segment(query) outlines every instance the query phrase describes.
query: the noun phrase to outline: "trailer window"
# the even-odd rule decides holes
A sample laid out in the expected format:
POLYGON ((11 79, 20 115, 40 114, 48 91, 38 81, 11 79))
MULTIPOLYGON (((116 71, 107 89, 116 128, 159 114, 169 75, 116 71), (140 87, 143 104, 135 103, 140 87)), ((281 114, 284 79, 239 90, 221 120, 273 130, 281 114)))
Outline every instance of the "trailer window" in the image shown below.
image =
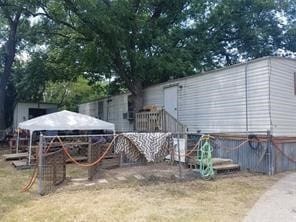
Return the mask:
POLYGON ((29 108, 29 119, 35 118, 46 114, 46 109, 38 108, 29 108))

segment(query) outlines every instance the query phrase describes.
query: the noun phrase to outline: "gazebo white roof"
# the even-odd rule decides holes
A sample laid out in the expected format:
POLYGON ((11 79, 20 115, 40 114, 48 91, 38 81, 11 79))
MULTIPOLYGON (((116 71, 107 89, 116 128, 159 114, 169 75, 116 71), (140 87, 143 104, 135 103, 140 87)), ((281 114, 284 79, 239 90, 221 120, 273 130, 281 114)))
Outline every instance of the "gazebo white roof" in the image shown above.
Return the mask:
POLYGON ((19 123, 18 128, 23 129, 29 130, 31 133, 35 131, 45 131, 52 130, 56 131, 58 130, 62 131, 71 130, 106 130, 115 131, 115 127, 113 123, 106 122, 90 116, 65 110, 53 113, 45 115, 29 120, 19 123))

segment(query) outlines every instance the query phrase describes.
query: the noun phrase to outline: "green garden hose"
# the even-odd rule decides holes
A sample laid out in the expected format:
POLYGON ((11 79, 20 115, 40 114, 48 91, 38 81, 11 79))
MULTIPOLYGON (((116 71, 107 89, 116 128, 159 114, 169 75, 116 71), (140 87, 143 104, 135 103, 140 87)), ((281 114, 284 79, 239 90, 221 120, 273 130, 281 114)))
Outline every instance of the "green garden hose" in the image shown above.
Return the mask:
POLYGON ((203 135, 200 141, 201 142, 200 151, 197 155, 198 160, 199 164, 199 170, 202 178, 206 180, 212 179, 214 176, 213 164, 212 155, 213 148, 212 147, 209 140, 210 140, 210 136, 206 135, 203 135))

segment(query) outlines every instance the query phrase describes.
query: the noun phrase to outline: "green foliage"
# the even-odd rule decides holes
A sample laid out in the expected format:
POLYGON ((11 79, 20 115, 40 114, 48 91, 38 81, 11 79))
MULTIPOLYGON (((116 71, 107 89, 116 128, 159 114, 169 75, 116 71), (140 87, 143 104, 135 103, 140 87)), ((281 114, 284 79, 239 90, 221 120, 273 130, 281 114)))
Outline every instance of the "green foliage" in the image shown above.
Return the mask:
POLYGON ((202 69, 210 69, 217 66, 231 65, 243 59, 252 59, 269 55, 274 55, 277 50, 283 46, 283 33, 282 25, 277 16, 278 8, 276 1, 272 0, 222 0, 207 6, 207 11, 206 15, 201 15, 193 13, 194 22, 192 30, 192 36, 197 36, 189 45, 194 51, 200 61, 196 63, 196 67, 202 67, 202 69))
MULTIPOLYGON (((85 67, 85 75, 89 78, 99 80, 104 76, 116 75, 133 93, 138 82, 143 86, 166 80, 171 76, 179 77, 193 73, 194 68, 191 63, 192 57, 190 50, 183 47, 176 47, 179 41, 182 37, 181 22, 186 22, 186 7, 190 1, 145 1, 65 1, 65 15, 68 21, 76 27, 71 31, 82 36, 81 40, 76 37, 72 38, 80 46, 80 50, 76 57, 81 65, 85 67), (71 15, 67 17, 66 12, 71 15)), ((60 32, 68 32, 72 28, 65 26, 60 32)), ((72 51, 74 47, 69 47, 72 51)))
POLYGON ((99 83, 93 85, 89 85, 89 82, 85 79, 81 77, 74 81, 52 82, 48 82, 44 94, 44 102, 54 103, 58 104, 60 108, 75 111, 77 111, 77 104, 78 104, 98 99, 106 95, 106 85, 99 83))
POLYGON ((13 74, 13 80, 16 90, 17 96, 17 100, 19 101, 42 102, 42 95, 45 89, 46 83, 49 80, 50 76, 49 70, 46 63, 46 55, 38 53, 35 53, 31 58, 30 62, 24 63, 26 64, 18 63, 16 64, 15 71, 13 74))
MULTIPOLYGON (((78 63, 84 67, 85 74, 90 79, 99 80, 104 76, 117 76, 133 94, 138 83, 143 86, 165 81, 172 77, 177 78, 217 67, 236 63, 242 59, 250 59, 275 54, 278 49, 289 45, 289 49, 294 47, 294 32, 291 28, 286 35, 286 42, 283 34, 284 26, 278 18, 278 13, 283 10, 288 12, 293 1, 285 1, 286 6, 282 8, 276 0, 231 0, 199 1, 135 0, 96 1, 92 0, 78 1, 65 0, 63 4, 58 4, 57 22, 63 15, 68 25, 56 27, 62 33, 72 33, 68 49, 77 50, 70 44, 79 45, 79 52, 75 52, 78 63)), ((51 8, 50 14, 55 14, 56 6, 51 8)), ((63 41, 56 38, 57 42, 63 41)))
POLYGON ((16 49, 19 53, 25 50, 30 56, 30 60, 14 64, 13 77, 10 81, 10 99, 16 94, 18 99, 38 101, 42 100, 44 90, 46 101, 56 102, 71 109, 75 109, 75 103, 93 99, 108 93, 112 94, 121 92, 127 89, 135 96, 141 99, 143 88, 152 84, 166 81, 171 77, 176 78, 194 74, 217 67, 233 64, 244 59, 251 59, 268 55, 275 55, 280 48, 288 55, 296 51, 296 4, 294 0, 215 0, 211 1, 181 0, 176 1, 168 0, 46 0, 39 1, 33 0, 28 1, 20 0, 0 0, 0 72, 3 73, 5 50, 4 44, 9 36, 7 15, 14 17, 18 11, 22 13, 18 27, 16 49), (107 91, 105 86, 98 83, 106 79, 113 79, 107 91))
POLYGON ((284 32, 284 39, 286 44, 285 45, 285 49, 291 51, 287 54, 289 55, 294 52, 294 55, 296 55, 296 11, 296 1, 292 0, 287 0, 282 3, 283 4, 282 6, 284 14, 287 20, 287 24, 284 27, 285 31, 284 32))

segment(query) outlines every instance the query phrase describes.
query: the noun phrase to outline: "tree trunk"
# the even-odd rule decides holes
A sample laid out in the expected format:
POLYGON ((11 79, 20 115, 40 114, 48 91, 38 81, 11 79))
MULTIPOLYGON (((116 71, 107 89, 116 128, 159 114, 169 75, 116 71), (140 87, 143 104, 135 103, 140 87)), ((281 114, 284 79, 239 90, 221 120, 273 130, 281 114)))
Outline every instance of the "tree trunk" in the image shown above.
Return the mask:
MULTIPOLYGON (((134 88, 132 89, 134 90, 129 89, 132 93, 133 109, 134 115, 135 117, 137 112, 138 113, 142 108, 143 110, 144 101, 143 94, 143 90, 142 85, 139 81, 134 88)), ((136 121, 134 121, 133 124, 134 130, 136 130, 136 121)))
MULTIPOLYGON (((0 88, 1 86, 0 91, 0 130, 5 129, 6 127, 5 111, 5 89, 4 91, 1 85, 0 88)), ((2 77, 1 79, 0 81, 2 81, 2 77)))
POLYGON ((137 94, 133 94, 132 96, 134 105, 134 111, 133 109, 134 113, 135 113, 139 112, 142 108, 143 109, 144 100, 143 97, 143 92, 138 92, 137 94))
POLYGON ((133 90, 131 90, 133 96, 132 99, 133 97, 134 109, 134 113, 136 113, 140 111, 142 109, 143 109, 144 102, 143 93, 143 89, 141 81, 138 81, 134 86, 133 90))
POLYGON ((9 28, 10 28, 9 32, 9 36, 7 41, 5 45, 4 44, 5 49, 4 60, 4 70, 1 76, 0 77, 0 129, 6 129, 5 106, 6 91, 9 79, 11 75, 12 66, 14 61, 16 50, 16 34, 18 22, 18 18, 16 17, 17 20, 11 21, 9 24, 9 28))

